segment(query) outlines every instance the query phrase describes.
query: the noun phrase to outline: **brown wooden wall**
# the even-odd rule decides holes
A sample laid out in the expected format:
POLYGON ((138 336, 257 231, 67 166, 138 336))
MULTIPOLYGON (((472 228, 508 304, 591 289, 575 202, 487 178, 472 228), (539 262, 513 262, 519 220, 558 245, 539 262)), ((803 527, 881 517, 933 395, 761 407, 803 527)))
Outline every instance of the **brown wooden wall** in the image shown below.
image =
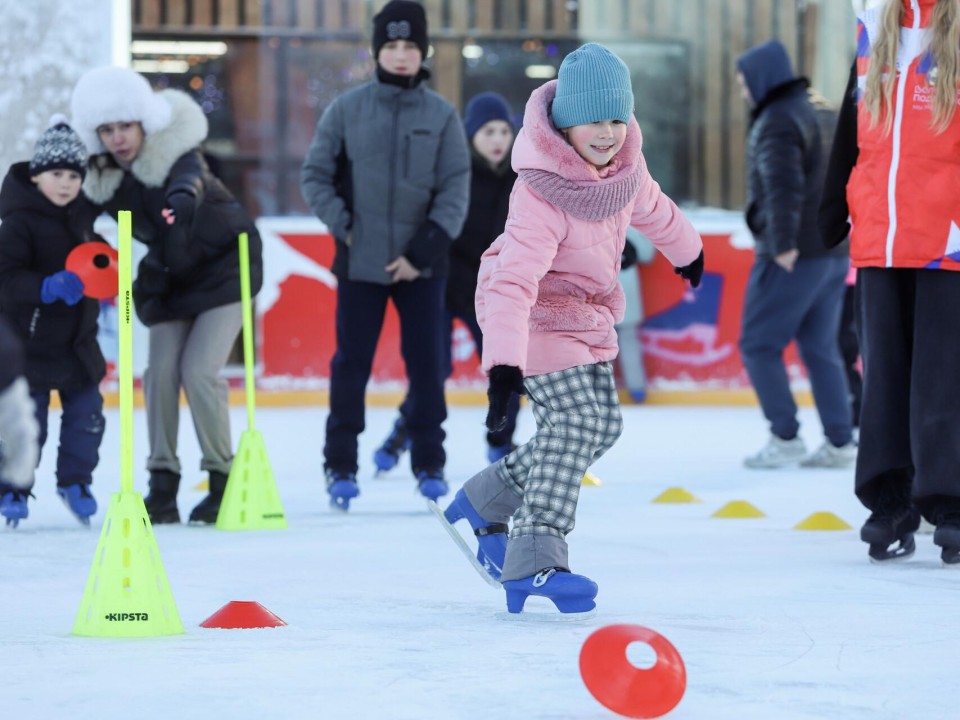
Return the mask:
MULTIPOLYGON (((550 0, 422 0, 428 12, 434 55, 435 88, 459 106, 461 102, 462 45, 470 37, 569 37, 597 41, 636 38, 681 40, 687 43, 691 53, 690 96, 694 98, 690 131, 690 184, 692 199, 704 205, 741 208, 744 194, 744 149, 748 117, 735 80, 734 59, 748 47, 775 37, 783 41, 802 74, 810 74, 816 53, 817 4, 806 0, 550 0)), ((372 16, 385 0, 132 0, 134 36, 220 36, 307 37, 367 42, 372 16)))

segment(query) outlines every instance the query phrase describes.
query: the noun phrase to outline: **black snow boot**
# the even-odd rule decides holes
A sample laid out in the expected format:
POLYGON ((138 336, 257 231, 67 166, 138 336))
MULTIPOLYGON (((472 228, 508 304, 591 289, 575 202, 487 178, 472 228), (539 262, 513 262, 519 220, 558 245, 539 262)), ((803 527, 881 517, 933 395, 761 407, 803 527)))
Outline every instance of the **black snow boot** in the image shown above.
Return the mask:
POLYGON ((216 523, 225 488, 229 477, 222 472, 210 471, 209 476, 209 494, 190 512, 189 523, 212 524, 216 523))
POLYGON ((861 540, 870 545, 869 555, 872 562, 880 562, 905 559, 913 555, 915 548, 914 535, 920 523, 920 514, 910 499, 910 484, 899 482, 889 481, 881 487, 875 508, 860 530, 861 540), (898 543, 897 547, 891 548, 894 543, 898 543))
POLYGON ((933 538, 934 543, 942 548, 941 558, 945 566, 960 567, 960 512, 947 512, 937 516, 936 528, 933 538))
POLYGON ((181 522, 176 502, 176 498, 180 482, 180 475, 171 471, 156 470, 151 472, 149 482, 149 492, 144 501, 148 515, 152 524, 173 524, 181 522))

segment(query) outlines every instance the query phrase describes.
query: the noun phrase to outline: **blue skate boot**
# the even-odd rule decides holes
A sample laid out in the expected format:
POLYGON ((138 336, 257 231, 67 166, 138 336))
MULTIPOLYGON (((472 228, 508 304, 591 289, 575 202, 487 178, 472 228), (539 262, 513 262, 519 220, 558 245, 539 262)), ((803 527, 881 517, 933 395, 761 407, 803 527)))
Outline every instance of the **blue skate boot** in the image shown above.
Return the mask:
POLYGON ((438 498, 448 493, 448 485, 443 476, 442 470, 433 471, 431 470, 418 470, 416 473, 418 484, 418 489, 421 495, 430 500, 436 502, 438 498))
POLYGON ((451 525, 462 519, 466 519, 473 530, 479 545, 476 555, 479 564, 493 580, 499 581, 505 557, 509 527, 504 523, 490 523, 483 519, 470 502, 464 491, 460 488, 454 498, 443 514, 445 519, 451 525))
POLYGON ((397 465, 403 453, 411 448, 411 444, 404 419, 401 415, 396 421, 390 433, 383 443, 374 453, 374 462, 377 468, 377 474, 390 471, 397 465))
POLYGON ((332 508, 347 511, 349 507, 350 500, 360 495, 355 472, 341 472, 328 469, 326 473, 327 491, 330 496, 330 504, 332 508))
POLYGON ((31 492, 7 487, 0 491, 0 513, 6 520, 6 525, 13 528, 17 528, 20 520, 27 518, 29 513, 27 503, 27 499, 31 492))
POLYGON ((493 464, 505 457, 517 447, 512 441, 504 444, 495 444, 488 442, 487 453, 488 463, 493 464))
POLYGON ((510 614, 521 614, 527 597, 532 595, 545 597, 551 600, 562 615, 592 614, 596 606, 594 600, 598 591, 597 584, 585 576, 574 574, 561 568, 547 568, 527 578, 502 582, 506 592, 507 608, 510 614))
POLYGON ((90 483, 76 483, 70 485, 57 487, 57 493, 65 503, 70 510, 82 524, 89 526, 91 516, 97 512, 97 502, 90 492, 90 483))

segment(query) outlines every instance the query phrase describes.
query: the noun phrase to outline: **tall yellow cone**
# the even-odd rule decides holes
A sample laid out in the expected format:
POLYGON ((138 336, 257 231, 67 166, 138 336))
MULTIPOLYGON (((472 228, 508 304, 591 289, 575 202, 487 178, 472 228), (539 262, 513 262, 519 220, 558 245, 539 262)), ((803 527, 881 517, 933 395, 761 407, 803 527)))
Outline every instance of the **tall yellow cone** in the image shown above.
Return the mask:
POLYGON ((179 634, 184 631, 175 605, 150 522, 141 495, 133 490, 133 426, 131 249, 132 241, 131 212, 122 210, 118 215, 119 335, 119 353, 118 372, 120 431, 120 492, 112 495, 73 630, 74 635, 101 637, 139 637, 179 634))
POLYGON ((242 433, 237 453, 234 458, 215 526, 222 530, 283 529, 287 527, 284 510, 279 495, 262 436, 254 428, 255 391, 252 313, 248 235, 244 232, 239 236, 241 293, 243 320, 243 341, 245 368, 245 382, 248 428, 242 433))
POLYGON ((242 432, 238 450, 231 469, 216 523, 217 529, 226 530, 284 529, 287 525, 283 508, 261 434, 253 429, 242 432))
POLYGON ((73 630, 74 635, 96 637, 143 637, 179 634, 184 632, 167 579, 153 531, 141 495, 135 492, 113 493, 73 630))

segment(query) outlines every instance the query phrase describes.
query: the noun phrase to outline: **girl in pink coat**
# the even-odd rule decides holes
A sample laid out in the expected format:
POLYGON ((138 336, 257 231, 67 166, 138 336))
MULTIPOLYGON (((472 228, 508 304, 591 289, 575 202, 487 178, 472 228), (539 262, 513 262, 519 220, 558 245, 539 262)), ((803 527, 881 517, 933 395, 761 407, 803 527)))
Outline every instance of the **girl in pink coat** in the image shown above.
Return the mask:
POLYGON ((466 518, 479 538, 478 558, 491 577, 503 583, 509 613, 520 613, 529 594, 549 597, 561 613, 591 613, 598 585, 569 571, 566 535, 572 530, 583 473, 620 437, 622 422, 611 362, 618 352, 615 324, 623 318, 624 297, 617 278, 628 224, 644 233, 695 288, 703 272, 702 242, 696 231, 648 173, 641 151, 641 132, 633 115, 634 101, 629 70, 619 58, 604 47, 590 43, 565 57, 557 78, 531 94, 514 148, 513 167, 518 173, 505 230, 483 256, 476 295, 477 316, 485 337, 482 364, 489 377, 487 426, 492 432, 504 423, 510 393, 527 393, 538 426, 531 440, 469 480, 443 514, 450 523, 466 518))

